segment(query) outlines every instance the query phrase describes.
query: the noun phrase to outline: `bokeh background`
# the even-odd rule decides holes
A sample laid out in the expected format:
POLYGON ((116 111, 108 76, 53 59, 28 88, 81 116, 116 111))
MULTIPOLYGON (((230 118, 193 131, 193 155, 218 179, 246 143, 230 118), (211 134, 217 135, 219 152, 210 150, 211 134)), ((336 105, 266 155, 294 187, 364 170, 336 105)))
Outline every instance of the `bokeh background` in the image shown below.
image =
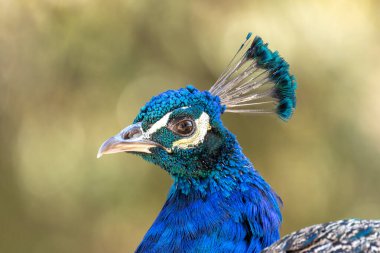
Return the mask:
POLYGON ((236 134, 247 155, 284 200, 282 234, 316 223, 351 217, 380 219, 380 1, 214 1, 60 0, 0 0, 0 252, 67 252, 120 253, 134 250, 160 210, 172 181, 165 172, 132 155, 119 154, 96 159, 97 149, 104 140, 132 122, 139 109, 150 97, 168 89, 176 89, 190 83, 201 89, 208 89, 218 77, 249 31, 261 36, 289 62, 298 80, 298 107, 293 119, 287 124, 273 116, 223 115, 224 124, 236 134))

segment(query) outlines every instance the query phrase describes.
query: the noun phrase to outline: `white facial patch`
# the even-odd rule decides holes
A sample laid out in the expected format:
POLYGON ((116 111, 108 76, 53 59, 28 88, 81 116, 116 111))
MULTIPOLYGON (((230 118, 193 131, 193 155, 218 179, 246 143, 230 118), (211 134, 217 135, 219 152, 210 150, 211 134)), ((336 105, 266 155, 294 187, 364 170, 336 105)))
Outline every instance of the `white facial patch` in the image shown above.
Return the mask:
POLYGON ((155 123, 144 133, 145 137, 149 137, 161 128, 166 126, 168 122, 169 118, 172 113, 173 112, 170 112, 165 115, 159 120, 155 123))
MULTIPOLYGON (((177 147, 181 149, 186 149, 194 147, 203 142, 208 130, 212 129, 209 122, 209 116, 206 112, 202 112, 201 116, 195 120, 196 128, 195 132, 189 137, 180 139, 173 143, 173 147, 177 147)), ((170 112, 165 115, 159 120, 155 123, 144 133, 143 132, 144 138, 149 138, 149 137, 163 127, 167 126, 170 116, 173 112, 170 112)), ((184 107, 181 109, 185 109, 189 107, 184 107)))
POLYGON ((203 112, 199 118, 195 120, 196 125, 196 129, 194 133, 189 137, 180 139, 176 141, 173 143, 173 147, 177 147, 182 149, 186 149, 197 146, 199 144, 203 142, 208 130, 212 129, 211 128, 209 121, 209 117, 207 113, 203 112))

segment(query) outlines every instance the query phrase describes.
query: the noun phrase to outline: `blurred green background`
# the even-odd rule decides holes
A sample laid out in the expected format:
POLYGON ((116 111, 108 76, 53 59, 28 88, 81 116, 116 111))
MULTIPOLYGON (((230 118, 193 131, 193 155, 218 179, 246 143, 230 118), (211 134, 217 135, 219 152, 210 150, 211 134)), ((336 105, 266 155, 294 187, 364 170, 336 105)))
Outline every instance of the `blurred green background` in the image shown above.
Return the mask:
POLYGON ((222 117, 226 126, 236 134, 247 155, 269 183, 274 187, 284 201, 282 235, 311 224, 350 217, 379 219, 380 215, 380 46, 380 1, 214 1, 60 0, 0 0, 0 252, 78 252, 111 253, 132 252, 136 247, 162 207, 172 180, 164 171, 132 155, 119 154, 96 159, 97 149, 104 140, 132 122, 139 109, 150 97, 168 89, 176 89, 190 83, 201 89, 208 89, 218 77, 249 31, 261 36, 289 62, 298 82, 298 107, 294 117, 288 124, 272 116, 250 116, 227 114, 222 117))

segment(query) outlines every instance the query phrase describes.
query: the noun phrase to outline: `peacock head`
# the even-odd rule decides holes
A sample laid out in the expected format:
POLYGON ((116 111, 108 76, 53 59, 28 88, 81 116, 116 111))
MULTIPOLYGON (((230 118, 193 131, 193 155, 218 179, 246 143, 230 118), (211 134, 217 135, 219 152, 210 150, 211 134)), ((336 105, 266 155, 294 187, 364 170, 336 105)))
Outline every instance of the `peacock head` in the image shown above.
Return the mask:
POLYGON ((215 166, 225 153, 223 151, 236 149, 236 141, 232 134, 222 125, 221 116, 224 112, 251 113, 277 113, 281 119, 286 120, 290 118, 295 107, 295 95, 296 83, 294 77, 289 74, 288 65, 277 53, 269 50, 258 36, 252 41, 249 33, 234 59, 214 85, 209 91, 200 91, 192 86, 175 90, 169 90, 154 97, 142 108, 133 123, 103 143, 98 152, 98 157, 107 154, 125 152, 138 154, 147 160, 162 167, 173 176, 183 178, 206 177, 212 172, 215 166))
POLYGON ((139 113, 132 124, 105 142, 99 150, 99 156, 103 154, 116 153, 124 151, 137 154, 149 161, 160 166, 166 170, 172 175, 185 177, 190 176, 200 176, 210 171, 207 167, 211 167, 212 158, 217 158, 222 146, 226 142, 227 130, 222 124, 220 117, 226 107, 221 104, 218 96, 213 96, 209 91, 201 91, 189 85, 185 88, 177 90, 170 90, 152 98, 146 105, 141 108, 139 113))

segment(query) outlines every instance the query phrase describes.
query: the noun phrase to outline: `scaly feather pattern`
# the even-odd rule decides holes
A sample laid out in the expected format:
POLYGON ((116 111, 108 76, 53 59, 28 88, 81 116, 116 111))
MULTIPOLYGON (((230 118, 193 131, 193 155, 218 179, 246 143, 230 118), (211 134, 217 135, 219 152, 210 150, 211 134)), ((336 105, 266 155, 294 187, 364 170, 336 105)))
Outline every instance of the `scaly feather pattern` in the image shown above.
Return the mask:
POLYGON ((308 253, 337 252, 345 253, 358 252, 366 252, 371 253, 380 252, 380 221, 376 220, 366 220, 351 219, 347 220, 343 220, 310 226, 290 234, 263 251, 263 253, 283 253, 287 252, 308 253))

